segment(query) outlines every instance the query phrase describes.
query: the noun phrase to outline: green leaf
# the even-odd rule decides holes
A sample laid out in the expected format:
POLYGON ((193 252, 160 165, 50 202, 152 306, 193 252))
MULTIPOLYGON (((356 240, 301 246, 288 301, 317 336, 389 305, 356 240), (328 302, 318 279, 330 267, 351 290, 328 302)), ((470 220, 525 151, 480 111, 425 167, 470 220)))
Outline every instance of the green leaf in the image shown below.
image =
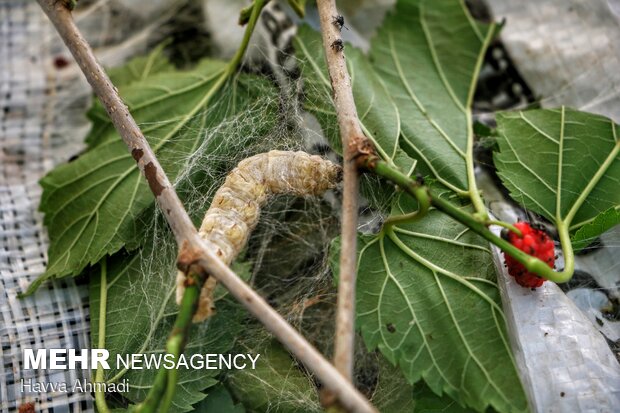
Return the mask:
MULTIPOLYGON (((620 160, 618 156, 620 149, 618 125, 608 118, 563 107, 558 109, 533 110, 501 113, 497 115, 499 136, 498 141, 500 152, 495 154, 495 163, 500 177, 514 200, 545 217, 558 226, 568 227, 572 233, 595 219, 600 213, 611 208, 617 208, 620 204, 620 160)), ((597 236, 606 226, 598 225, 588 229, 588 236, 597 236)))
MULTIPOLYGON (((201 168, 208 177, 214 175, 223 164, 239 155, 239 148, 247 146, 274 124, 277 111, 274 89, 264 81, 251 76, 241 75, 218 91, 217 83, 225 64, 207 60, 194 71, 158 74, 120 89, 121 93, 150 143, 168 177, 173 181, 192 158, 199 156, 197 150, 211 157, 201 168), (235 140, 231 139, 229 129, 223 132, 221 127, 228 121, 235 125, 235 140), (249 116, 262 121, 240 123, 236 116, 249 116)), ((115 252, 122 248, 133 249, 140 245, 146 224, 151 218, 154 198, 131 155, 117 133, 109 125, 106 132, 100 135, 98 145, 74 161, 57 168, 41 180, 43 192, 40 208, 45 214, 45 221, 50 237, 48 270, 29 288, 30 293, 45 279, 77 274, 88 265, 98 262, 101 257, 115 252)))
MULTIPOLYGON (((495 142, 494 137, 498 136, 496 130, 480 122, 476 121, 473 126, 473 130, 474 134, 481 138, 493 138, 492 141, 494 145, 495 142)), ((493 145, 485 145, 485 148, 493 146, 493 145)))
MULTIPOLYGON (((495 32, 495 25, 484 25, 474 21, 460 0, 446 1, 414 0, 398 2, 395 11, 389 14, 371 45, 370 60, 350 45, 346 45, 345 51, 358 113, 365 133, 375 142, 381 155, 388 161, 394 159, 398 150, 402 148, 412 157, 421 161, 429 173, 442 184, 457 192, 466 192, 468 188, 465 157, 468 139, 473 139, 473 129, 471 117, 471 103, 479 70, 487 47, 495 32)), ((296 41, 296 48, 306 83, 305 109, 316 115, 333 145, 338 141, 331 92, 319 36, 307 28, 301 28, 296 41)))
MULTIPOLYGON (((176 129, 186 127, 200 110, 205 110, 219 88, 218 81, 226 67, 226 62, 211 60, 206 60, 203 65, 191 71, 178 71, 152 74, 141 81, 134 81, 124 85, 117 86, 122 97, 136 121, 139 125, 145 123, 141 128, 146 137, 154 136, 159 139, 169 140, 174 136, 167 136, 167 132, 178 133, 176 129)), ((89 147, 95 147, 112 140, 120 139, 101 102, 97 99, 89 111, 88 116, 97 128, 92 130, 86 138, 89 147)))
MULTIPOLYGON (((243 258, 237 257, 234 262, 230 265, 231 270, 240 278, 245 282, 249 282, 252 274, 252 262, 243 260, 243 258)), ((218 283, 215 288, 213 295, 215 301, 219 300, 225 297, 230 293, 229 290, 220 283, 218 283)))
POLYGON ((475 410, 459 406, 459 404, 447 395, 439 396, 434 393, 422 380, 413 386, 407 382, 401 371, 397 367, 393 366, 383 357, 379 357, 379 372, 375 389, 372 396, 371 401, 376 408, 381 412, 388 413, 405 412, 420 413, 440 413, 444 412, 457 413, 473 413, 475 410))
POLYGON ((575 233, 571 239, 574 251, 580 251, 592 243, 596 237, 617 225, 620 224, 620 210, 614 208, 610 208, 597 216, 595 219, 579 228, 575 233))
MULTIPOLYGON (((365 56, 358 50, 347 44, 346 51, 347 61, 352 83, 352 87, 358 113, 363 129, 369 138, 373 140, 378 150, 387 161, 394 158, 399 148, 398 144, 400 131, 399 113, 391 97, 365 56)), ((325 131, 330 142, 335 149, 341 152, 341 143, 337 127, 337 123, 332 96, 331 85, 325 63, 321 38, 319 34, 307 26, 302 26, 299 30, 295 42, 297 52, 307 87, 304 108, 312 113, 317 117, 325 131)))
MULTIPOLYGON (((398 364, 411 384, 423 378, 435 394, 446 394, 462 404, 483 412, 489 405, 500 411, 511 412, 527 410, 527 401, 516 370, 508 342, 498 288, 495 282, 495 270, 487 242, 437 210, 431 210, 425 218, 417 223, 401 224, 385 229, 377 237, 360 237, 359 270, 357 292, 357 322, 367 346, 371 350, 377 348, 394 364, 398 364)), ((409 197, 402 196, 395 201, 393 214, 414 211, 416 207, 409 197)))
POLYGON ((384 81, 400 112, 402 125, 402 146, 409 154, 426 164, 435 178, 453 190, 464 191, 468 189, 465 157, 468 140, 472 138, 471 104, 480 67, 488 45, 495 32, 495 25, 484 25, 474 21, 461 0, 445 1, 419 0, 415 1, 399 1, 394 12, 389 15, 371 45, 370 55, 378 75, 384 81))
MULTIPOLYGON (((110 353, 112 369, 106 370, 104 379, 116 381, 128 379, 130 391, 122 395, 134 403, 141 402, 152 386, 157 372, 155 368, 125 370, 115 362, 117 355, 146 354, 165 354, 165 344, 179 309, 174 300, 176 270, 175 265, 176 255, 173 240, 168 240, 167 247, 162 248, 161 239, 157 244, 157 254, 148 248, 138 250, 130 254, 122 252, 108 258, 106 277, 102 277, 99 265, 90 270, 91 335, 93 348, 99 347, 100 323, 102 316, 105 327, 105 347, 110 353), (105 303, 101 303, 102 291, 106 297, 105 303)), ((231 350, 236 338, 242 331, 243 310, 231 298, 218 300, 216 315, 206 323, 193 325, 189 333, 190 338, 184 353, 188 358, 193 354, 225 354, 231 350)), ((203 390, 217 383, 216 377, 221 371, 204 369, 180 368, 177 390, 173 400, 172 412, 184 412, 192 410, 192 405, 204 398, 203 390)))
POLYGON ((249 369, 232 371, 227 378, 227 386, 237 400, 241 401, 250 412, 267 412, 276 411, 284 413, 289 412, 293 413, 301 411, 308 412, 320 412, 321 408, 318 402, 318 395, 312 382, 297 367, 288 353, 279 343, 272 341, 261 345, 249 351, 260 354, 255 370, 249 369))
POLYGON ((306 0, 288 0, 288 2, 291 7, 300 18, 303 18, 305 15, 306 0))
POLYGON ((417 383, 413 391, 413 397, 415 400, 415 407, 412 411, 412 413, 443 413, 447 412, 452 413, 473 413, 475 410, 463 407, 449 397, 445 396, 438 396, 434 393, 423 383, 417 383))
MULTIPOLYGON (((124 88, 135 82, 146 80, 150 76, 160 73, 170 72, 174 70, 173 66, 163 54, 163 49, 167 44, 165 41, 155 48, 152 52, 145 56, 136 57, 122 66, 108 69, 107 73, 114 85, 118 88, 124 88)), ((100 136, 110 131, 111 125, 109 120, 99 100, 93 96, 93 106, 86 114, 92 122, 92 126, 86 139, 89 148, 95 146, 101 141, 100 136)))
POLYGON ((390 412, 414 412, 413 386, 407 382, 401 371, 396 367, 392 365, 383 357, 379 356, 379 372, 375 389, 371 398, 373 405, 381 412, 389 413, 390 412))
POLYGON ((163 42, 152 50, 147 56, 140 56, 132 59, 123 66, 112 68, 106 71, 113 84, 117 87, 126 86, 134 82, 142 81, 155 74, 174 71, 174 67, 163 53, 164 48, 167 46, 167 42, 163 42))
POLYGON ((246 411, 242 404, 235 404, 231 395, 223 384, 219 383, 211 389, 209 391, 206 398, 201 401, 195 408, 195 411, 199 412, 216 413, 245 413, 246 411))

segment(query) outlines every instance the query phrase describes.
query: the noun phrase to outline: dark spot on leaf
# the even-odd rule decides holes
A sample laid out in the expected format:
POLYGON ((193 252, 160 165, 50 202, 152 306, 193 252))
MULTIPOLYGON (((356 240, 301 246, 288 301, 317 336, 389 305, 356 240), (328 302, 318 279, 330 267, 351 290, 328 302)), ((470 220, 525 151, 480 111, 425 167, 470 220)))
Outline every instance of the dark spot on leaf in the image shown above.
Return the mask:
POLYGON ((144 168, 144 173, 151 190, 156 197, 160 195, 165 188, 165 187, 160 184, 158 180, 157 173, 157 169, 155 165, 151 162, 147 163, 144 168))
POLYGON ((387 323, 386 325, 386 329, 387 327, 388 332, 392 333, 396 332, 396 330, 395 326, 391 323, 387 323))
POLYGON ((137 162, 142 158, 143 154, 144 154, 142 149, 138 148, 134 148, 131 153, 133 158, 137 162))

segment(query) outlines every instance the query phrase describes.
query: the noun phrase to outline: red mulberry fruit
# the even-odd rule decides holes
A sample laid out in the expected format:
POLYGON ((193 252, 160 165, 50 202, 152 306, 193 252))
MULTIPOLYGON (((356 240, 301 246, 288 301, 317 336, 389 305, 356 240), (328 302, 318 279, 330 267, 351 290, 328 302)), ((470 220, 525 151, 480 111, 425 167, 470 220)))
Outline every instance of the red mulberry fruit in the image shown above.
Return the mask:
MULTIPOLYGON (((553 268, 555 261, 555 253, 553 240, 542 230, 531 227, 529 223, 525 222, 518 222, 514 226, 521 231, 522 235, 520 238, 515 232, 508 231, 503 235, 510 243, 522 251, 543 261, 553 268)), ((514 277, 517 283, 523 287, 532 288, 541 287, 545 280, 534 273, 528 271, 522 264, 505 252, 504 253, 505 259, 509 274, 514 277)))

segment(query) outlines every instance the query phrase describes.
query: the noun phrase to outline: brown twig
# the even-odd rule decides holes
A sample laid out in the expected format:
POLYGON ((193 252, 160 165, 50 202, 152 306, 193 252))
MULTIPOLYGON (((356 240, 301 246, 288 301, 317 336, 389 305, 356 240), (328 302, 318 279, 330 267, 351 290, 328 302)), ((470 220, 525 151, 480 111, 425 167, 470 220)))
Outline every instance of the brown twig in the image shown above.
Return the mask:
POLYGON ((51 0, 37 0, 51 21, 74 57, 94 91, 101 101, 119 134, 128 147, 147 180, 156 200, 172 230, 180 247, 179 258, 179 267, 186 271, 193 264, 216 278, 254 315, 262 322, 267 329, 316 375, 323 384, 337 395, 341 404, 355 412, 372 412, 376 411, 364 396, 359 393, 330 363, 269 305, 266 301, 205 247, 168 178, 162 169, 153 152, 121 98, 76 26, 65 1, 51 0))
MULTIPOLYGON (((374 150, 362 132, 354 101, 351 83, 346 64, 341 37, 342 26, 335 21, 338 14, 334 0, 319 0, 317 3, 319 12, 323 45, 333 92, 334 104, 336 110, 343 150, 343 196, 341 238, 341 248, 339 262, 338 292, 334 352, 334 365, 348 380, 352 381, 354 353, 355 293, 356 277, 358 198, 359 176, 358 167, 359 155, 374 150)), ((323 394, 323 405, 333 405, 333 397, 328 392, 323 394)))

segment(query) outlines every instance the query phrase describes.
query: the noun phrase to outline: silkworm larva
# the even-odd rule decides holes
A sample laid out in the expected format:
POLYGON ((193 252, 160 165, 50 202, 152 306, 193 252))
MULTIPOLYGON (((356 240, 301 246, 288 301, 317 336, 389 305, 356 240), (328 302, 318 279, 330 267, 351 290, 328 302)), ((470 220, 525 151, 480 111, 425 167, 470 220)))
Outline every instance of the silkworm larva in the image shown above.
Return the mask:
MULTIPOLYGON (((209 249, 229 266, 246 244, 250 234, 258 222, 261 207, 271 195, 282 194, 290 194, 300 196, 319 195, 336 185, 340 178, 341 168, 327 160, 303 152, 273 151, 256 155, 242 161, 231 171, 223 184, 216 193, 200 227, 199 234, 209 249)), ((210 317, 214 311, 213 292, 217 282, 213 277, 209 277, 201 290, 198 309, 194 317, 194 322, 202 321, 210 317)), ((178 271, 177 276, 176 301, 180 304, 184 289, 185 273, 178 271)))

